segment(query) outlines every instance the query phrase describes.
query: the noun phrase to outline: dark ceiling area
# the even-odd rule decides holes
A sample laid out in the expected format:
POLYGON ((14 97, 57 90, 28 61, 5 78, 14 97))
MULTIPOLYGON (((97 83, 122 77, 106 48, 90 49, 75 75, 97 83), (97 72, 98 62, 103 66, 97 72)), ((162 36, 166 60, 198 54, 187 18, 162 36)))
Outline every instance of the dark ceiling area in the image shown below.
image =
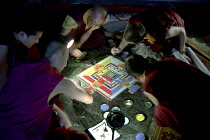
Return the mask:
POLYGON ((208 0, 5 0, 0 2, 1 10, 3 9, 5 10, 7 9, 22 8, 33 5, 40 4, 45 6, 48 5, 63 5, 80 4, 85 4, 100 5, 117 6, 136 7, 143 7, 152 8, 162 6, 166 6, 173 9, 185 8, 190 7, 203 5, 206 6, 210 4, 210 1, 208 0))
POLYGON ((49 7, 62 7, 67 8, 73 5, 77 4, 81 4, 102 5, 108 7, 108 10, 113 11, 111 10, 128 11, 140 11, 145 8, 151 8, 160 7, 162 6, 170 8, 177 11, 183 18, 188 26, 187 25, 187 30, 194 30, 194 31, 202 34, 206 34, 206 32, 210 32, 210 27, 209 29, 210 21, 209 23, 210 7, 210 0, 5 0, 0 2, 0 10, 1 14, 4 13, 17 10, 18 9, 31 9, 39 7, 40 9, 44 10, 48 8, 49 7))

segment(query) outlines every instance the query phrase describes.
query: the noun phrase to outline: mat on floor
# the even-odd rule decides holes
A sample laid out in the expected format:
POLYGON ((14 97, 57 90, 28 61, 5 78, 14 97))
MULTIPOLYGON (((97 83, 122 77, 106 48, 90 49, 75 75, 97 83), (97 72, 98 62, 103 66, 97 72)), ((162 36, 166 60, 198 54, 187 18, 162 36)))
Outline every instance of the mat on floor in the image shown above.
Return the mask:
POLYGON ((182 140, 181 135, 177 133, 177 132, 172 129, 168 127, 161 127, 157 125, 156 126, 156 127, 153 135, 151 140, 182 140))

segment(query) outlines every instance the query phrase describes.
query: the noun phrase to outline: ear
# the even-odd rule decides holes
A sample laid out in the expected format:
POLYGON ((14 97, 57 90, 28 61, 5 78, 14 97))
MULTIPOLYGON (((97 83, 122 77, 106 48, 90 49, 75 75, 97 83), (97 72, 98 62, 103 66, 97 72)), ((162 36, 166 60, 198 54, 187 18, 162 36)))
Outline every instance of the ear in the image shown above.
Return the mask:
POLYGON ((18 33, 19 37, 19 38, 23 38, 27 37, 26 33, 22 31, 21 31, 18 33))

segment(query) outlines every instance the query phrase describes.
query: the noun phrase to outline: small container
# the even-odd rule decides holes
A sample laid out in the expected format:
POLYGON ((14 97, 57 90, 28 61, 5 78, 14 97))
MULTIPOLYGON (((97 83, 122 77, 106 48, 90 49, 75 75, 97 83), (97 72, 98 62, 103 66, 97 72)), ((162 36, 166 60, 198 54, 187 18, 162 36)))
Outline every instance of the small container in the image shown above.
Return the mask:
POLYGON ((142 133, 138 133, 136 136, 136 140, 145 140, 145 135, 142 133))
POLYGON ((100 109, 104 111, 107 111, 109 109, 109 105, 105 104, 101 104, 103 105, 100 105, 100 109))
POLYGON ((145 102, 144 106, 149 109, 150 108, 153 106, 151 102, 145 102))
POLYGON ((113 106, 115 107, 112 107, 111 111, 121 111, 121 109, 117 106, 113 106))
POLYGON ((136 120, 139 121, 144 121, 145 119, 145 115, 143 114, 137 114, 136 116, 136 120))
POLYGON ((131 107, 133 105, 133 101, 131 100, 126 100, 124 103, 126 107, 131 107))

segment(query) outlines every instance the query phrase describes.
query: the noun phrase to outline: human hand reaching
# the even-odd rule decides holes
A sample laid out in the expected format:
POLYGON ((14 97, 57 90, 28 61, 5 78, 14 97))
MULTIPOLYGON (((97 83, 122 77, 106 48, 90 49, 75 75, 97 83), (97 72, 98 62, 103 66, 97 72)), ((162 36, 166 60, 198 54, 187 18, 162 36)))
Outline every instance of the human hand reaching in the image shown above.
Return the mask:
POLYGON ((120 53, 121 51, 122 50, 118 47, 119 48, 113 47, 111 50, 112 55, 116 55, 120 53))
POLYGON ((84 53, 78 49, 73 48, 70 50, 70 54, 73 56, 78 58, 79 57, 84 53))
POLYGON ((75 42, 73 46, 73 48, 77 49, 81 47, 82 43, 81 45, 81 42, 77 41, 79 42, 75 42))
POLYGON ((186 55, 187 54, 182 54, 183 57, 191 64, 192 64, 192 62, 191 58, 186 55))
POLYGON ((66 114, 66 112, 65 114, 62 110, 58 110, 60 111, 57 111, 57 114, 60 119, 59 122, 60 126, 67 128, 73 127, 72 126, 72 124, 68 118, 66 114))

